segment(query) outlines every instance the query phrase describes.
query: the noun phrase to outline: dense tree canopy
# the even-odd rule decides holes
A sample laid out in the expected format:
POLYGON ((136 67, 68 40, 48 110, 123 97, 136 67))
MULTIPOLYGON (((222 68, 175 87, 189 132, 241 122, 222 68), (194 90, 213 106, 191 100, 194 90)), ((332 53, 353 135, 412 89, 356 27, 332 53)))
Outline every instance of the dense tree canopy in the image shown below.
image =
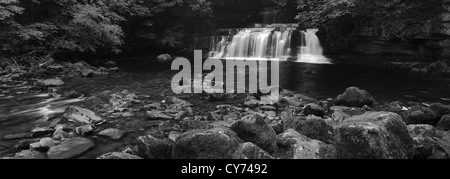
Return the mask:
MULTIPOLYGON (((184 8, 203 16, 208 16, 210 12, 210 2, 203 0, 89 0, 0 0, 0 36, 1 52, 5 54, 15 54, 45 52, 94 52, 99 49, 105 49, 117 53, 121 51, 121 47, 124 43, 126 33, 131 33, 126 35, 128 35, 150 40, 155 44, 166 45, 173 47, 180 43, 181 32, 177 32, 177 26, 166 26, 162 23, 155 25, 156 17, 171 9, 178 8, 184 8), (128 26, 138 26, 138 29, 125 31, 128 26)), ((181 22, 184 20, 179 18, 175 22, 181 22)))

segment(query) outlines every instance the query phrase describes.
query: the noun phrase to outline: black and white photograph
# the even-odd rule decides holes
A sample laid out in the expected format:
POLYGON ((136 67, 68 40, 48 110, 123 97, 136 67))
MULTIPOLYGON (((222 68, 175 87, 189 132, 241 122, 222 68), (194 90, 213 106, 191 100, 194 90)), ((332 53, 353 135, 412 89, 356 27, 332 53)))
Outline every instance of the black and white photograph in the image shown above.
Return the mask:
POLYGON ((0 0, 0 160, 6 163, 16 159, 116 159, 177 161, 176 167, 163 163, 155 164, 173 170, 169 174, 200 174, 206 176, 221 174, 255 174, 278 173, 279 163, 269 162, 302 159, 398 159, 403 160, 450 159, 450 0, 0 0), (222 162, 205 164, 206 160, 222 162))

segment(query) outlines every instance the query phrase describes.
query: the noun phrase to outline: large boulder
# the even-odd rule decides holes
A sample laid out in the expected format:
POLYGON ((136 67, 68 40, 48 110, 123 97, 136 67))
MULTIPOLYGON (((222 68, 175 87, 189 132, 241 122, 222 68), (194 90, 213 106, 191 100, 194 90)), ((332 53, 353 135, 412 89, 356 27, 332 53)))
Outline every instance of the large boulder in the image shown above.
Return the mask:
POLYGON ((370 95, 370 93, 364 90, 354 87, 349 87, 351 88, 347 88, 345 92, 337 97, 334 102, 335 105, 339 105, 353 107, 362 107, 365 105, 370 105, 374 103, 375 102, 374 98, 370 95))
POLYGON ((235 152, 238 148, 241 141, 234 132, 224 128, 213 128, 215 129, 203 130, 196 130, 185 133, 180 136, 176 141, 172 157, 174 159, 232 159, 235 152))
POLYGON ((320 141, 311 139, 303 135, 292 129, 287 129, 284 133, 277 135, 277 140, 278 150, 275 152, 274 157, 284 159, 336 159, 336 150, 335 146, 324 143, 320 141))
POLYGON ((119 159, 132 159, 130 160, 137 159, 142 159, 141 157, 126 153, 120 152, 110 152, 112 153, 107 153, 102 155, 96 158, 99 159, 110 159, 114 160, 119 159))
POLYGON ((170 159, 172 154, 173 144, 167 141, 158 139, 152 136, 153 135, 150 135, 146 136, 142 136, 137 138, 138 153, 138 157, 139 156, 146 159, 170 159))
POLYGON ((274 159, 271 155, 257 146, 252 143, 248 142, 241 144, 236 151, 233 156, 233 159, 274 159))
POLYGON ((251 114, 245 116, 239 120, 232 124, 231 129, 236 132, 239 137, 246 142, 252 142, 266 151, 272 154, 276 149, 276 134, 274 130, 260 115, 255 114, 251 114))
POLYGON ((69 106, 64 113, 64 117, 70 120, 80 124, 91 124, 95 125, 104 122, 104 119, 103 119, 95 114, 96 113, 90 110, 75 106, 69 106))
POLYGON ((335 136, 336 140, 337 154, 338 158, 347 159, 403 159, 412 158, 413 152, 413 140, 409 134, 406 125, 402 120, 400 116, 394 113, 386 112, 368 112, 362 115, 349 118, 343 122, 334 126, 336 130, 335 136))
POLYGON ((317 116, 322 117, 325 115, 325 109, 321 106, 317 104, 311 103, 312 104, 308 104, 305 108, 304 107, 303 114, 308 116, 309 115, 313 115, 317 116))
POLYGON ((429 125, 420 124, 418 125, 408 125, 408 130, 410 134, 414 141, 414 158, 423 159, 427 158, 429 156, 433 153, 433 151, 437 145, 436 141, 434 140, 435 134, 435 130, 433 126, 429 125))
POLYGON ((436 113, 432 110, 428 108, 417 106, 415 106, 410 109, 406 111, 405 110, 402 114, 404 122, 408 125, 413 124, 426 124, 433 125, 438 124, 436 123, 440 121, 436 121, 436 113))
POLYGON ((333 128, 325 122, 325 120, 319 117, 314 116, 302 117, 300 116, 288 121, 284 122, 284 130, 291 129, 293 129, 309 138, 322 141, 329 143, 332 143, 334 139, 333 138, 333 128))
POLYGON ((49 159, 69 159, 74 158, 84 153, 94 146, 94 142, 90 140, 85 138, 78 137, 76 138, 69 139, 65 141, 58 145, 51 147, 47 153, 47 155, 49 159))

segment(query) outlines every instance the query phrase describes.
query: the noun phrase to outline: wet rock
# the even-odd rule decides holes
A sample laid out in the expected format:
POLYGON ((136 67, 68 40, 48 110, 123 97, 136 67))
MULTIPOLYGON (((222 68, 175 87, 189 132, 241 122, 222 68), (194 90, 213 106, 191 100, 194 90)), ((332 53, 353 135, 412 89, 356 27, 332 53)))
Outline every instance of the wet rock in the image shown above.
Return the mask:
POLYGON ((437 124, 438 121, 436 121, 436 113, 433 111, 431 109, 418 106, 414 106, 409 110, 403 112, 402 114, 404 122, 408 125, 413 124, 426 124, 433 125, 437 124))
POLYGON ((202 130, 196 130, 185 133, 180 136, 176 141, 174 149, 172 158, 177 159, 232 159, 235 152, 239 146, 241 142, 240 140, 234 132, 226 129, 220 128, 214 128, 216 129, 202 130))
POLYGON ((156 110, 160 108, 161 107, 161 103, 157 102, 149 104, 148 104, 143 107, 146 109, 151 109, 156 110))
POLYGON ((270 94, 272 95, 267 95, 261 96, 260 100, 260 104, 263 105, 274 105, 279 101, 280 97, 279 95, 275 94, 270 94))
POLYGON ((73 90, 69 91, 64 92, 62 96, 67 98, 74 99, 78 98, 82 96, 83 96, 83 95, 73 90))
POLYGON ((172 151, 173 147, 172 143, 171 143, 167 141, 158 139, 150 135, 146 136, 142 136, 137 138, 138 153, 138 157, 139 156, 146 159, 171 159, 172 151))
POLYGON ((276 135, 280 134, 284 132, 284 127, 282 123, 280 122, 273 122, 269 124, 274 130, 276 134, 276 135))
POLYGON ((84 124, 90 124, 97 125, 104 122, 104 119, 103 119, 95 114, 93 111, 79 107, 75 106, 69 106, 64 113, 64 117, 68 119, 77 123, 84 124))
POLYGON ((39 128, 36 128, 31 131, 31 136, 35 138, 44 136, 53 134, 55 130, 55 129, 48 127, 43 127, 39 128))
POLYGON ((335 146, 327 144, 317 140, 310 139, 292 129, 288 129, 288 130, 281 134, 277 135, 277 140, 278 150, 275 152, 274 157, 285 159, 336 159, 336 150, 335 146))
POLYGON ((350 114, 344 111, 349 108, 345 107, 342 107, 334 106, 329 109, 334 112, 332 114, 331 116, 334 121, 344 121, 346 119, 351 117, 351 114, 350 114))
POLYGON ((122 116, 127 118, 128 117, 133 117, 134 115, 135 114, 128 112, 126 112, 122 114, 122 116))
POLYGON ((146 113, 148 119, 153 120, 170 120, 174 119, 174 117, 166 114, 162 112, 158 111, 147 111, 147 115, 146 113))
POLYGON ((274 159, 271 155, 257 146, 252 143, 248 142, 240 145, 236 151, 233 156, 233 159, 274 159))
POLYGON ((309 97, 305 95, 299 94, 295 94, 294 97, 302 100, 303 101, 313 102, 318 101, 316 99, 309 97))
POLYGON ((14 140, 19 139, 30 138, 31 136, 31 134, 29 133, 18 133, 16 134, 11 134, 3 136, 3 139, 6 140, 14 140))
POLYGON ((168 138, 173 142, 175 142, 181 134, 180 132, 175 131, 171 131, 169 134, 168 138))
POLYGON ((225 121, 233 121, 237 120, 241 118, 240 114, 239 114, 235 112, 231 112, 233 113, 230 113, 222 117, 224 118, 221 118, 225 121))
POLYGON ((31 144, 39 141, 39 139, 24 139, 26 140, 22 140, 17 143, 14 147, 15 149, 20 150, 26 150, 30 149, 30 146, 31 144))
POLYGON ((118 152, 110 152, 112 153, 108 153, 104 154, 97 158, 98 159, 108 159, 112 160, 123 159, 142 159, 141 157, 126 153, 118 152))
POLYGON ((263 105, 265 106, 261 106, 259 109, 263 111, 275 111, 278 109, 276 107, 267 105, 263 105))
POLYGON ((39 144, 40 148, 46 149, 46 150, 50 148, 51 147, 55 146, 61 143, 61 142, 48 137, 47 138, 43 138, 39 140, 39 144))
POLYGON ((92 77, 94 76, 95 72, 94 70, 90 69, 85 68, 87 69, 82 69, 81 72, 82 76, 87 78, 92 77))
POLYGON ((75 132, 80 135, 83 135, 84 136, 91 133, 93 130, 93 126, 89 124, 81 126, 75 128, 75 132))
POLYGON ((360 89, 355 87, 349 87, 351 88, 347 88, 345 92, 337 97, 334 101, 335 105, 339 105, 353 107, 362 107, 365 105, 370 105, 374 103, 375 101, 372 97, 369 92, 360 89))
POLYGON ((14 159, 47 159, 46 155, 44 153, 37 151, 26 150, 22 151, 18 153, 17 152, 13 158, 14 159))
POLYGON ((108 129, 106 129, 100 132, 98 135, 103 136, 105 136, 115 140, 117 140, 121 139, 123 135, 125 135, 126 132, 118 129, 110 128, 108 129))
POLYGON ((167 106, 167 108, 176 109, 183 109, 188 107, 192 107, 193 105, 190 103, 186 101, 173 96, 167 96, 165 99, 165 103, 167 106))
POLYGON ((37 81, 37 85, 43 87, 54 87, 61 86, 65 84, 61 79, 48 79, 46 80, 39 80, 37 81))
POLYGON ((319 117, 315 116, 310 116, 306 117, 298 117, 284 123, 284 130, 293 129, 295 130, 301 134, 306 136, 309 138, 326 142, 330 143, 333 142, 333 128, 326 123, 325 120, 319 117))
POLYGON ((52 121, 49 125, 49 127, 54 128, 58 125, 62 123, 67 122, 67 119, 63 118, 57 118, 53 120, 52 121))
POLYGON ((223 93, 214 93, 210 94, 206 94, 206 95, 205 99, 209 101, 210 102, 225 101, 227 98, 227 94, 223 93))
POLYGON ((450 115, 446 115, 442 117, 439 123, 438 123, 436 128, 440 130, 447 131, 449 131, 450 129, 450 115))
POLYGON ((429 72, 433 74, 439 74, 446 73, 448 68, 448 65, 443 61, 438 61, 430 65, 428 69, 429 69, 428 73, 429 72))
POLYGON ((368 112, 362 115, 352 117, 337 125, 335 130, 337 153, 338 158, 347 159, 403 159, 412 158, 413 152, 413 141, 407 129, 406 125, 402 120, 400 116, 394 113, 386 112, 368 112))
POLYGON ((435 135, 435 130, 433 126, 420 124, 421 125, 408 125, 408 129, 409 133, 410 134, 414 141, 414 158, 423 159, 427 158, 429 156, 433 153, 433 151, 436 146, 436 142, 433 138, 435 135))
POLYGON ((445 115, 450 114, 450 106, 448 105, 444 105, 440 103, 434 103, 432 104, 431 104, 429 108, 436 114, 436 117, 440 119, 441 118, 445 115))
POLYGON ((112 68, 117 67, 117 63, 113 61, 110 61, 106 62, 103 66, 106 68, 112 68))
POLYGON ((187 120, 183 120, 185 121, 180 121, 180 126, 183 131, 197 130, 200 129, 209 129, 211 128, 210 123, 211 122, 205 121, 187 120))
POLYGON ((304 107, 303 114, 307 116, 309 115, 313 115, 317 116, 322 117, 325 115, 325 109, 322 107, 316 104, 312 103, 308 104, 305 108, 304 107))
POLYGON ((164 62, 169 61, 173 59, 169 54, 162 54, 158 56, 157 59, 158 62, 164 62))
POLYGON ((250 97, 248 97, 245 99, 244 104, 245 106, 250 108, 252 109, 256 108, 260 105, 260 101, 258 100, 254 97, 248 96, 250 97))
POLYGON ((236 132, 239 137, 246 142, 252 142, 266 151, 272 154, 276 149, 276 134, 273 128, 269 125, 266 122, 261 116, 254 114, 250 114, 235 122, 231 127, 232 130, 236 132))
POLYGON ((289 106, 298 107, 302 107, 306 105, 308 103, 296 97, 286 97, 283 99, 287 101, 285 102, 287 102, 289 106))
POLYGON ((91 140, 84 138, 79 137, 75 138, 69 139, 56 146, 50 147, 49 151, 47 153, 48 158, 51 159, 71 159, 76 157, 84 153, 94 146, 94 144, 91 140))
POLYGON ((127 91, 129 90, 124 90, 119 93, 113 94, 112 93, 111 98, 109 101, 112 105, 114 109, 123 108, 127 108, 131 106, 132 106, 132 104, 140 102, 138 100, 138 96, 134 93, 127 91))

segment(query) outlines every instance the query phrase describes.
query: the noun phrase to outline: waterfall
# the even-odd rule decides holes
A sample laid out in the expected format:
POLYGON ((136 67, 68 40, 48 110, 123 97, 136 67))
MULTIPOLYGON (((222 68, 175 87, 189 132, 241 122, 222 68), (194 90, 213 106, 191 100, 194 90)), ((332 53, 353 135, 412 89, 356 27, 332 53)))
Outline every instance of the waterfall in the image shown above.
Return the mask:
POLYGON ((233 59, 259 59, 263 58, 270 59, 289 60, 296 59, 297 62, 312 63, 330 63, 330 60, 323 56, 323 51, 319 39, 316 34, 319 29, 309 29, 302 31, 292 27, 280 27, 279 25, 275 25, 264 28, 250 28, 235 30, 230 30, 230 35, 220 36, 212 36, 209 57, 210 58, 233 59))

